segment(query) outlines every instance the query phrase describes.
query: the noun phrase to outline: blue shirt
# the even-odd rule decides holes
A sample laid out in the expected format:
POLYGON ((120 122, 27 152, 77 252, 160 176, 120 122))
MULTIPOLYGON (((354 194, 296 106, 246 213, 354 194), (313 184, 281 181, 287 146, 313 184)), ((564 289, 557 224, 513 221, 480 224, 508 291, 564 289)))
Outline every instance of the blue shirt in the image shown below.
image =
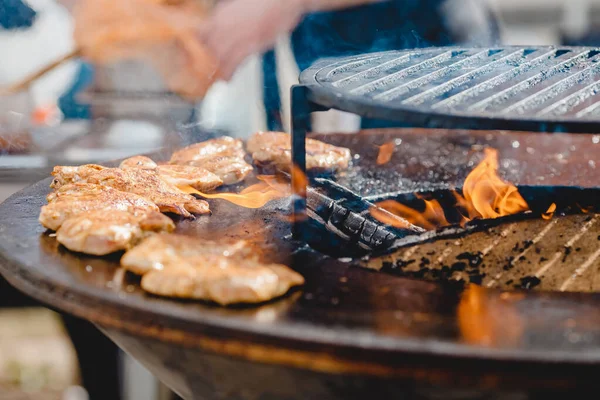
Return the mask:
POLYGON ((0 26, 4 29, 15 29, 31 27, 35 19, 36 14, 34 10, 20 0, 0 0, 0 26))
MULTIPOLYGON (((308 14, 291 35, 291 42, 294 55, 299 68, 303 71, 320 58, 348 56, 371 52, 450 45, 457 43, 439 8, 445 0, 392 0, 385 2, 356 7, 339 11, 308 14)), ((275 55, 272 51, 265 54, 263 61, 264 83, 264 98, 268 130, 282 130, 281 118, 279 88, 275 75, 275 55)), ((387 126, 385 123, 363 119, 362 128, 387 126)))

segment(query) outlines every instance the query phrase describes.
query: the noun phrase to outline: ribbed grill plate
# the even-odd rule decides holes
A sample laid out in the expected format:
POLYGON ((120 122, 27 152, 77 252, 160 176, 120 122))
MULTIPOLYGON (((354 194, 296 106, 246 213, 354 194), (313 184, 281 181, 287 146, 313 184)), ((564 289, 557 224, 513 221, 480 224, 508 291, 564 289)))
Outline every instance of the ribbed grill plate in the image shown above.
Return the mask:
POLYGON ((516 129, 542 131, 594 132, 600 130, 600 48, 574 47, 509 47, 488 49, 447 47, 377 53, 345 58, 322 60, 301 74, 300 83, 308 87, 309 99, 316 104, 374 118, 413 123, 420 126, 434 127, 488 129, 516 129))

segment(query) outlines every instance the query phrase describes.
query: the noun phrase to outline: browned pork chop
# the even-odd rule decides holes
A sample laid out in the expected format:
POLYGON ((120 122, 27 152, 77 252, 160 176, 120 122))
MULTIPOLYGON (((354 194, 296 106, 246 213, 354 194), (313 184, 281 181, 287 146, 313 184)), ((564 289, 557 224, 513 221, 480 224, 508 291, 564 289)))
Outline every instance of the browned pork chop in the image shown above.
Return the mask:
POLYGON ((136 194, 124 192, 108 187, 92 184, 79 182, 65 185, 48 195, 47 199, 49 203, 41 208, 39 220, 44 227, 57 231, 67 219, 78 215, 100 210, 106 213, 114 211, 125 211, 135 216, 144 216, 150 213, 159 212, 157 205, 145 198, 136 194))
POLYGON ((285 294, 290 288, 304 283, 303 277, 285 265, 264 263, 249 254, 246 242, 225 244, 180 236, 163 234, 150 237, 124 255, 121 262, 126 269, 143 274, 141 284, 143 289, 154 294, 169 297, 210 300, 223 305, 238 303, 254 303, 263 302, 285 294))
POLYGON ((175 228, 173 221, 158 211, 140 215, 136 215, 127 211, 113 210, 97 210, 76 215, 66 220, 57 231, 57 241, 70 250, 78 252, 100 256, 131 248, 147 235, 157 232, 172 232, 175 228))
MULTIPOLYGON (((278 170, 288 172, 291 170, 291 138, 289 134, 280 132, 258 132, 251 136, 247 143, 248 150, 251 154, 256 165, 263 167, 273 167, 278 170)), ((337 172, 348 168, 351 157, 351 153, 349 149, 335 146, 313 139, 306 139, 306 166, 307 170, 317 170, 337 172)))
POLYGON ((245 155, 242 142, 239 140, 224 136, 217 139, 213 139, 186 147, 174 153, 169 162, 170 164, 181 165, 188 165, 203 168, 215 174, 222 180, 224 184, 234 184, 243 181, 253 169, 244 159, 245 155))

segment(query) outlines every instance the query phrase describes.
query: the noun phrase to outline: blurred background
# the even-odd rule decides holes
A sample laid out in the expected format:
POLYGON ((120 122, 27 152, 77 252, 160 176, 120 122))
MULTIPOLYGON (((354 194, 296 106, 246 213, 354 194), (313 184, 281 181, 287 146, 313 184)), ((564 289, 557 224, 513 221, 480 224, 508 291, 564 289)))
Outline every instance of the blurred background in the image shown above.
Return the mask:
MULTIPOLYGON (((154 72, 143 64, 127 63, 99 69, 75 59, 67 62, 35 82, 29 89, 0 97, 0 202, 21 188, 48 176, 53 165, 99 162, 157 150, 166 145, 179 146, 219 132, 242 138, 254 131, 267 129, 263 101, 262 58, 258 55, 248 58, 229 82, 217 82, 200 103, 193 104, 167 93, 154 72), (135 89, 143 86, 145 94, 140 97, 135 89)), ((54 399, 83 400, 89 397, 83 386, 103 385, 103 379, 119 375, 119 394, 125 400, 146 400, 174 398, 144 368, 115 349, 117 366, 104 359, 97 362, 94 354, 83 355, 67 332, 79 322, 66 321, 53 312, 15 294, 6 283, 0 283, 0 399, 54 399), (98 377, 95 381, 82 382, 83 369, 92 370, 98 377)), ((68 8, 73 1, 27 0, 30 11, 17 10, 14 0, 0 0, 1 25, 0 30, 0 85, 9 85, 73 50, 73 23, 68 8)), ((600 0, 492 0, 491 5, 500 22, 500 44, 509 45, 600 45, 600 0)), ((289 38, 283 36, 276 45, 277 67, 282 107, 282 127, 289 130, 289 97, 287 88, 297 80, 298 69, 293 61, 289 38)), ((330 111, 318 117, 313 128, 320 131, 354 131, 359 121, 354 116, 330 111)), ((78 327, 84 339, 99 334, 88 327, 78 327)), ((103 343, 107 348, 105 355, 111 353, 110 343, 103 343)))

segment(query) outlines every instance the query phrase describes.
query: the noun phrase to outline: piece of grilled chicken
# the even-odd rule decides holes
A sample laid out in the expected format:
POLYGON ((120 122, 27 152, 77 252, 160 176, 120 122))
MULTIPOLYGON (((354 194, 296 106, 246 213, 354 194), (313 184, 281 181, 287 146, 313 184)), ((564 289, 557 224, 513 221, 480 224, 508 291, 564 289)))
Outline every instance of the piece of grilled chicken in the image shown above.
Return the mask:
MULTIPOLYGON (((252 135, 247 142, 247 148, 253 159, 255 164, 263 168, 274 168, 281 171, 287 172, 291 172, 291 138, 289 134, 281 132, 259 132, 252 135)), ((335 146, 313 139, 306 139, 306 170, 337 172, 348 168, 351 157, 351 153, 349 149, 335 146)))
POLYGON ((177 187, 185 186, 189 186, 202 192, 208 192, 222 185, 223 181, 215 174, 205 169, 189 165, 181 165, 167 164, 159 165, 149 158, 144 156, 137 156, 126 159, 118 166, 123 169, 130 168, 143 168, 157 171, 162 179, 171 184, 177 187))
POLYGON ((205 214, 210 213, 208 203, 181 191, 175 186, 161 178, 157 170, 144 168, 104 168, 94 171, 87 166, 83 166, 78 170, 73 167, 55 167, 53 173, 55 182, 68 182, 75 177, 80 182, 85 182, 113 188, 125 192, 133 193, 142 196, 156 204, 162 212, 168 212, 178 214, 185 217, 192 217, 192 214, 205 214))
POLYGON ((149 292, 161 296, 192 299, 210 300, 223 305, 239 303, 257 303, 266 301, 285 294, 290 288, 304 283, 303 277, 285 265, 264 263, 251 256, 244 249, 248 245, 244 242, 227 245, 176 235, 163 234, 149 237, 122 257, 121 264, 128 270, 143 274, 140 287, 149 292))
POLYGON ((85 181, 89 176, 106 168, 103 166, 95 164, 87 164, 80 166, 55 166, 51 174, 54 178, 50 186, 51 188, 58 189, 62 186, 68 184, 83 181, 85 181))
POLYGON ((172 232, 175 228, 173 221, 166 216, 157 211, 139 215, 127 211, 115 210, 98 210, 78 214, 64 221, 56 233, 57 241, 63 245, 69 250, 94 255, 101 256, 124 250, 130 249, 146 236, 159 232, 172 232))
POLYGON ((159 212, 158 206, 149 200, 136 194, 124 192, 109 187, 93 184, 80 182, 64 185, 47 196, 48 204, 41 207, 39 218, 40 223, 45 227, 55 231, 59 229, 65 221, 75 216, 96 211, 107 213, 115 211, 124 211, 136 217, 140 217, 159 212))
POLYGON ((165 265, 173 265, 181 263, 185 263, 187 259, 193 258, 214 256, 237 257, 241 258, 250 256, 252 251, 247 242, 241 240, 234 243, 217 243, 202 241, 201 243, 198 238, 182 235, 161 235, 153 238, 150 238, 143 243, 143 247, 137 251, 131 251, 125 254, 121 260, 121 265, 126 269, 138 275, 143 275, 154 270, 163 270, 165 265))
POLYGON ((217 175, 222 180, 225 185, 234 184, 242 181, 249 175, 253 168, 244 159, 246 154, 244 150, 242 141, 225 136, 222 137, 191 145, 173 153, 169 163, 175 165, 188 165, 203 168, 217 175))
POLYGON ((129 157, 121 162, 119 166, 121 168, 139 168, 156 169, 158 166, 158 164, 148 157, 139 155, 137 156, 129 157))

